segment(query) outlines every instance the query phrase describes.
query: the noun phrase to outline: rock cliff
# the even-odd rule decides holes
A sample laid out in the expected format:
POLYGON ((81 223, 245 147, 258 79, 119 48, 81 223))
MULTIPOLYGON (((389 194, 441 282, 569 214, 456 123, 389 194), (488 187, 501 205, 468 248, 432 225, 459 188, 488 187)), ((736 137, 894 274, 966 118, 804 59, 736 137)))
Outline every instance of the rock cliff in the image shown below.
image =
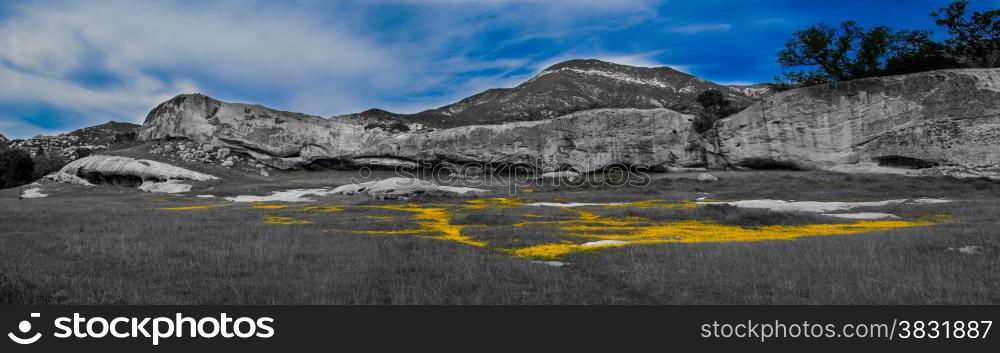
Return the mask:
POLYGON ((409 160, 462 163, 480 163, 490 165, 522 165, 548 171, 552 170, 571 169, 581 172, 590 172, 614 165, 625 165, 659 169, 691 163, 696 157, 685 152, 691 133, 690 122, 694 117, 666 109, 599 109, 575 113, 552 119, 496 125, 467 126, 424 133, 401 134, 366 145, 355 154, 359 155, 391 157, 409 160))
POLYGON ((969 69, 965 70, 948 70, 859 80, 802 88, 776 94, 720 122, 717 129, 720 139, 718 153, 734 165, 797 165, 801 167, 845 171, 899 172, 908 169, 934 169, 948 174, 996 175, 1000 168, 1000 69, 969 69))
POLYGON ((264 164, 283 169, 303 167, 311 164, 342 165, 414 166, 418 163, 479 163, 493 165, 523 165, 544 170, 552 170, 569 167, 585 173, 615 164, 662 167, 685 163, 695 158, 686 155, 684 149, 688 142, 691 116, 664 109, 603 109, 580 112, 552 119, 493 125, 475 125, 448 129, 397 133, 305 115, 274 110, 259 106, 221 102, 202 95, 182 95, 160 105, 150 113, 139 135, 142 141, 184 136, 198 142, 227 148, 250 156, 264 164))

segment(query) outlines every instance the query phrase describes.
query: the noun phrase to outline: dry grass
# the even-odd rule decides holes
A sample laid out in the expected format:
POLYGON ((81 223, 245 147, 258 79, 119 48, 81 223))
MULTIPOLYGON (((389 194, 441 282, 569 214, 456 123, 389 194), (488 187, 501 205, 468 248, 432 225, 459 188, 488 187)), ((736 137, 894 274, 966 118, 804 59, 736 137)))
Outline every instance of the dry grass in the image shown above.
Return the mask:
MULTIPOLYGON (((46 199, 16 200, 16 191, 0 190, 0 303, 97 304, 689 304, 694 303, 749 304, 995 304, 1000 303, 1000 246, 995 215, 1000 211, 1000 185, 990 182, 797 172, 763 172, 755 173, 719 173, 722 182, 707 184, 680 178, 661 179, 646 188, 565 190, 537 187, 535 192, 517 195, 529 200, 600 201, 680 200, 709 192, 716 198, 789 198, 799 200, 875 200, 906 197, 947 197, 963 200, 952 204, 874 208, 908 217, 946 213, 954 218, 949 224, 852 235, 742 243, 667 244, 613 248, 567 255, 560 260, 572 265, 560 268, 545 266, 493 250, 568 240, 554 223, 575 216, 570 210, 534 207, 474 209, 461 198, 436 198, 415 201, 422 205, 448 205, 455 214, 452 224, 467 225, 463 231, 491 245, 487 249, 419 235, 368 235, 359 230, 405 231, 422 227, 412 213, 377 207, 401 202, 335 197, 314 203, 259 209, 248 203, 184 211, 160 211, 165 208, 204 204, 207 200, 139 193, 117 187, 67 188, 46 199), (963 255, 946 248, 974 244, 987 249, 980 255, 963 255), (307 224, 265 224, 268 215, 311 222, 307 224), (539 222, 535 225, 517 226, 524 221, 539 222)), ((803 224, 833 221, 810 215, 737 210, 722 207, 690 209, 594 209, 604 217, 641 217, 652 220, 707 219, 749 227, 776 224, 803 224)), ((307 187, 331 178, 324 174, 298 174, 281 177, 307 187)), ((215 189, 238 194, 241 187, 218 185, 215 189)))

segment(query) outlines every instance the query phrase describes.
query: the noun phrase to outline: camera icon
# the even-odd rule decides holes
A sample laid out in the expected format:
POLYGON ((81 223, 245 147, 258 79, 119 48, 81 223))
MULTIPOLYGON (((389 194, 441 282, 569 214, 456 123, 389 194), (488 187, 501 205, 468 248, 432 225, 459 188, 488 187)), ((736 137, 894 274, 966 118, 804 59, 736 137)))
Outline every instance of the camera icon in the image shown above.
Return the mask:
MULTIPOLYGON (((8 337, 15 343, 25 345, 34 343, 40 339, 42 335, 41 333, 37 333, 33 336, 26 338, 21 338, 13 332, 8 333, 8 337)), ((31 323, 27 320, 22 320, 18 326, 18 330, 23 334, 28 334, 32 329, 31 323)), ((33 318, 37 318, 40 317, 40 313, 32 313, 29 315, 33 318)))

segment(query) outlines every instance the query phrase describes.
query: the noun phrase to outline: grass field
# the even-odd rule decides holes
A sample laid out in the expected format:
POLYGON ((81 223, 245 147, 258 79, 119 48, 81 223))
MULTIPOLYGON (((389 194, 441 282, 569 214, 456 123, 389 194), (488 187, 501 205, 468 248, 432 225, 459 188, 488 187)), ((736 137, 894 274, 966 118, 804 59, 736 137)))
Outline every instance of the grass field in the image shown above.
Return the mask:
POLYGON ((1000 184, 987 180, 772 171, 768 172, 719 172, 720 182, 700 183, 683 174, 663 174, 644 187, 594 188, 542 185, 518 188, 514 196, 501 191, 480 198, 429 196, 406 201, 384 201, 344 196, 322 197, 307 203, 233 203, 214 198, 196 198, 193 194, 228 196, 343 184, 354 174, 347 172, 297 172, 205 186, 190 195, 149 194, 118 187, 49 186, 49 198, 17 200, 18 190, 0 190, 0 303, 9 304, 767 304, 1000 304, 1000 218, 1000 184), (770 199, 830 201, 866 201, 926 197, 951 199, 950 204, 894 205, 857 210, 893 213, 902 219, 889 221, 856 221, 802 213, 776 212, 694 204, 699 196, 719 200, 770 199), (542 207, 526 205, 535 202, 618 202, 626 204, 573 207, 542 207), (584 247, 584 243, 602 240, 633 240, 628 246, 584 247), (982 252, 969 255, 947 249, 970 245, 982 247, 982 252), (568 265, 556 268, 540 261, 559 261, 568 265))

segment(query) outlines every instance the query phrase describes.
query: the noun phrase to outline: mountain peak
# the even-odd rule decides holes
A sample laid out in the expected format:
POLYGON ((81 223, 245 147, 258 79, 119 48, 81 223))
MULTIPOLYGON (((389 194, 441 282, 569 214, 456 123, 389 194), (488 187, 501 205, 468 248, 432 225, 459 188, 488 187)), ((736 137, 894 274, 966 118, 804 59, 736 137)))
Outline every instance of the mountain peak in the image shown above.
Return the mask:
POLYGON ((419 123, 429 127, 449 127, 478 124, 497 124, 515 121, 528 121, 548 119, 579 111, 601 108, 637 108, 641 109, 668 108, 683 113, 692 113, 701 109, 696 102, 696 96, 707 89, 721 90, 738 108, 747 106, 760 97, 751 95, 758 93, 755 89, 733 88, 713 83, 665 66, 652 68, 631 66, 594 59, 574 59, 561 62, 550 66, 529 80, 513 88, 493 88, 468 97, 452 104, 414 114, 399 114, 373 109, 361 113, 341 115, 333 118, 362 123, 390 121, 409 123, 419 123))
POLYGON ((549 66, 540 73, 547 73, 565 69, 574 70, 598 70, 614 72, 658 72, 682 74, 688 76, 692 76, 667 66, 648 67, 638 66, 634 66, 604 61, 596 59, 572 59, 549 66))

